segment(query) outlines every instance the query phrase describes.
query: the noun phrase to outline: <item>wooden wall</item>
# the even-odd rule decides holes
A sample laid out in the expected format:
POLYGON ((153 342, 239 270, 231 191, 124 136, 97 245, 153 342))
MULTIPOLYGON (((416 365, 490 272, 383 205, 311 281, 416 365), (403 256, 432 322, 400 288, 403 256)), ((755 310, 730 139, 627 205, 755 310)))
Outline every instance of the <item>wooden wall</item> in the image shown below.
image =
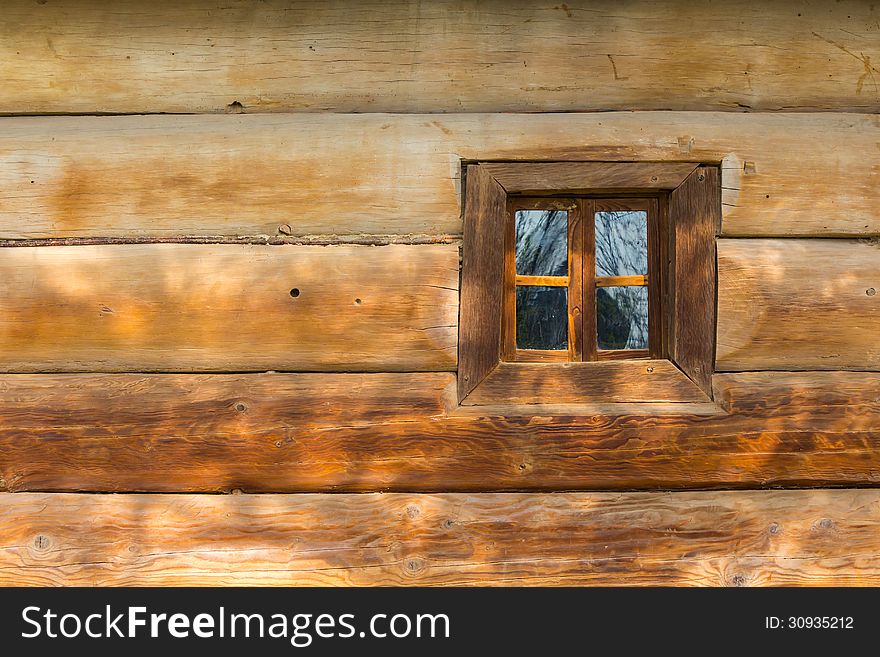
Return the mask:
POLYGON ((422 2, 239 0, 158 0, 147 6, 135 0, 122 0, 110 6, 101 0, 7 0, 0 36, 0 60, 6 83, 0 91, 0 111, 8 113, 99 113, 268 111, 281 112, 526 112, 669 109, 676 110, 877 111, 877 7, 860 0, 832 2, 729 0, 723 3, 598 1, 536 4, 528 0, 431 0, 422 2))
POLYGON ((0 584, 876 584, 880 499, 872 487, 880 481, 880 118, 880 9, 863 2, 588 2, 541 6, 528 2, 269 2, 201 0, 117 3, 9 0, 0 19, 0 197, 0 584), (462 162, 473 160, 681 161, 721 165, 723 222, 718 243, 718 319, 714 402, 677 410, 661 403, 591 408, 587 415, 561 406, 506 410, 456 406, 462 162))

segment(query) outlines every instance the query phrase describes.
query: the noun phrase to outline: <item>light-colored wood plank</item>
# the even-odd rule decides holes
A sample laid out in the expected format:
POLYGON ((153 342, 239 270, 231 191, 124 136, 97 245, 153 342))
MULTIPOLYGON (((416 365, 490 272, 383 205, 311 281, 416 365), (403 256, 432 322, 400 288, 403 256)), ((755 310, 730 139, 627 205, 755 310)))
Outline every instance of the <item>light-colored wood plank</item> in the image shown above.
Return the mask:
POLYGON ((168 586, 217 585, 648 585, 705 586, 880 585, 880 490, 803 490, 652 493, 277 495, 114 495, 0 494, 0 585, 168 586))
POLYGON ((723 240, 718 240, 718 317, 716 370, 722 371, 765 370, 875 370, 880 369, 880 269, 880 245, 876 242, 845 240, 723 240))
POLYGON ((462 232, 454 181, 459 175, 453 158, 438 151, 445 135, 425 118, 413 124, 407 117, 319 116, 225 116, 55 117, 0 119, 0 238, 41 237, 229 235, 449 234, 462 232), (406 132, 423 124, 431 127, 419 136, 406 132))
POLYGON ((266 370, 321 371, 386 371, 453 370, 456 366, 458 296, 458 250, 456 246, 293 246, 140 244, 135 245, 11 248, 0 250, 0 371, 243 371, 266 370))
POLYGON ((501 404, 567 404, 673 402, 705 402, 709 399, 692 381, 667 360, 633 360, 629 361, 601 361, 559 364, 534 363, 500 363, 463 402, 468 405, 501 404))
POLYGON ((867 115, 830 114, 630 113, 589 114, 412 116, 342 115, 67 117, 0 118, 0 238, 123 237, 194 235, 461 235, 461 186, 461 160, 636 160, 722 163, 723 232, 730 235, 877 235, 880 231, 880 150, 864 146, 880 139, 880 117, 867 115))
POLYGON ((877 8, 862 1, 827 2, 734 0, 708 6, 681 0, 621 3, 614 0, 541 5, 524 0, 406 1, 290 2, 279 1, 227 3, 210 0, 182 0, 157 6, 131 0, 114 1, 112 11, 100 0, 55 0, 42 4, 24 0, 6 0, 0 38, 0 112, 224 112, 242 106, 245 111, 441 112, 606 110, 611 109, 836 110, 877 111, 876 64, 880 59, 876 36, 877 8))
POLYGON ((394 374, 106 375, 80 374, 0 375, 0 489, 12 491, 99 491, 210 492, 239 489, 252 492, 382 491, 607 490, 787 486, 862 486, 880 483, 880 373, 774 373, 716 375, 715 394, 730 414, 698 404, 639 404, 620 413, 619 405, 464 407, 448 411, 454 376, 448 373, 394 374))

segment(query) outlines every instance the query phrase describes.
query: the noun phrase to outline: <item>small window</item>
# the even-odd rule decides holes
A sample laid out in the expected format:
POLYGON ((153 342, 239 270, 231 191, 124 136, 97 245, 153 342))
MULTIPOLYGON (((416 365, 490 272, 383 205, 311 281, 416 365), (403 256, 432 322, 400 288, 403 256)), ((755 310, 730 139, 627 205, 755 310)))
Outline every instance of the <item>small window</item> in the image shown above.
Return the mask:
POLYGON ((503 361, 583 361, 661 358, 662 332, 662 285, 659 262, 659 208, 657 198, 528 198, 511 197, 508 201, 508 220, 506 245, 504 349, 503 361))
POLYGON ((681 412, 695 412, 688 404, 711 403, 715 329, 715 240, 720 224, 720 171, 717 166, 685 162, 485 162, 466 165, 457 392, 460 406, 486 407, 507 414, 530 413, 537 407, 571 414, 615 407, 625 414, 651 403, 681 405, 681 412))

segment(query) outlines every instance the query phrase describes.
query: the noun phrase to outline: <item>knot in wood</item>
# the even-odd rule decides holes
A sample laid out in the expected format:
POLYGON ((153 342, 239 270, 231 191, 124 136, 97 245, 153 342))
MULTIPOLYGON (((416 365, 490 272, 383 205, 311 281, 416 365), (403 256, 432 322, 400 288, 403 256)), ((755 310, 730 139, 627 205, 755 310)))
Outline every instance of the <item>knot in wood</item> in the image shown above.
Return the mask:
POLYGON ((410 557, 404 561, 404 570, 406 574, 411 576, 418 574, 425 569, 425 564, 424 560, 418 557, 410 557))
POLYGON ((735 574, 731 579, 732 584, 737 587, 741 587, 747 585, 747 579, 745 575, 741 574, 735 574))
POLYGON ((828 518, 822 518, 817 522, 817 526, 821 529, 827 530, 833 528, 834 524, 832 519, 828 518))

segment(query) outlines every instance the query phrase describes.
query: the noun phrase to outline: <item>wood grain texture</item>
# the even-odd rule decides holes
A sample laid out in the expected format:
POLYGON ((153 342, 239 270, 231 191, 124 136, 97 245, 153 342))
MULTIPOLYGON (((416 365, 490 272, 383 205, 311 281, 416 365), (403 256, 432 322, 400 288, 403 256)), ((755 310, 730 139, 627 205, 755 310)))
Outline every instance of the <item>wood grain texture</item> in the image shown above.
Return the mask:
POLYGON ((668 163, 557 162, 553 163, 491 163, 484 165, 486 169, 508 193, 524 194, 555 193, 575 194, 594 193, 603 191, 652 190, 670 190, 678 187, 697 166, 692 163, 668 163))
POLYGON ((228 2, 189 0, 145 5, 135 0, 116 1, 111 12, 101 0, 60 0, 39 5, 25 0, 7 0, 0 37, 1 113, 297 111, 383 112, 563 111, 624 109, 829 110, 878 111, 876 79, 880 50, 876 41, 877 7, 861 1, 827 2, 737 0, 705 7, 681 0, 621 3, 613 1, 540 5, 524 0, 301 2, 228 2))
POLYGON ((875 242, 836 240, 722 240, 718 240, 718 323, 716 368, 721 371, 764 370, 880 370, 880 346, 877 341, 880 329, 880 246, 875 242))
POLYGON ((623 112, 617 113, 525 115, 285 115, 89 117, 27 117, 2 119, 0 138, 0 239, 228 235, 461 235, 461 186, 461 160, 628 160, 722 163, 723 233, 734 236, 880 235, 880 150, 870 146, 880 140, 880 116, 837 114, 737 114, 714 112, 623 112))
POLYGON ((285 246, 152 244, 134 245, 10 248, 0 252, 0 371, 246 371, 263 370, 336 371, 453 370, 456 366, 458 294, 458 250, 456 246, 285 246))
POLYGON ((466 405, 507 404, 563 404, 673 402, 707 402, 709 398, 671 363, 665 360, 641 360, 609 361, 611 360, 564 364, 500 363, 464 401, 466 405))
POLYGON ((667 311, 672 313, 671 352, 672 360, 704 391, 711 394, 711 379, 714 368, 716 313, 716 267, 715 238, 720 221, 719 191, 719 170, 713 167, 699 167, 669 197, 669 215, 673 233, 672 279, 674 288, 674 307, 667 311))
POLYGON ((3 423, 21 430, 65 430, 80 427, 103 432, 106 437, 121 436, 148 424, 170 426, 185 413, 184 430, 191 433, 247 434, 284 429, 291 438, 299 427, 368 426, 376 422, 397 421, 415 417, 426 419, 443 417, 455 404, 454 373, 434 373, 292 374, 272 372, 253 374, 28 374, 6 375, 0 382, 3 423))
POLYGON ((617 414, 597 407, 591 414, 539 407, 524 415, 473 406, 445 413, 455 381, 451 373, 399 375, 312 374, 192 375, 6 375, 0 378, 0 488, 10 491, 102 491, 209 492, 239 489, 252 492, 387 491, 598 490, 877 485, 880 479, 880 374, 852 372, 774 373, 716 375, 715 395, 731 413, 657 411, 653 403, 650 413, 617 414))
POLYGON ((462 252, 461 296, 459 319, 461 328, 459 343, 458 398, 463 399, 479 384, 498 362, 501 354, 502 299, 504 292, 504 237, 507 218, 505 192, 482 166, 472 165, 467 168, 467 200, 464 212, 464 238, 462 252))
POLYGON ((714 400, 732 413, 774 416, 779 410, 789 406, 797 407, 801 412, 827 413, 834 416, 849 407, 853 409, 860 407, 880 414, 880 373, 842 371, 838 372, 813 371, 799 372, 777 372, 770 371, 721 374, 713 376, 714 400))
POLYGON ((463 494, 283 495, 122 495, 1 494, 0 503, 0 585, 166 586, 197 585, 669 585, 684 586, 879 585, 880 577, 880 492, 873 490, 810 490, 652 493, 463 494))

